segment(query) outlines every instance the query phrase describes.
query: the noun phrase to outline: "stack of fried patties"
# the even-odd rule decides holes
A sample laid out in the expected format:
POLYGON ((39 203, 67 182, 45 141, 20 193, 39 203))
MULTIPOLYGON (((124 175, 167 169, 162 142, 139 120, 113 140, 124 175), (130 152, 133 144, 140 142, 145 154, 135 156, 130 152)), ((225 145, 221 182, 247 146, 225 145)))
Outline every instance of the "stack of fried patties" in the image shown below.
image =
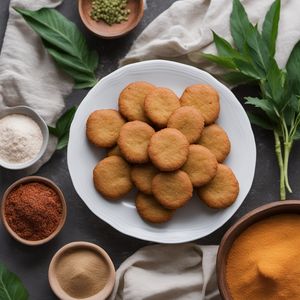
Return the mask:
POLYGON ((93 172, 93 178, 95 187, 106 199, 113 200, 119 199, 126 195, 135 186, 138 190, 135 202, 139 215, 148 222, 159 223, 170 220, 176 210, 184 206, 192 197, 194 188, 200 200, 212 208, 225 208, 231 205, 237 198, 239 191, 239 184, 231 169, 222 163, 230 152, 230 142, 226 133, 221 127, 214 123, 218 118, 220 110, 219 95, 211 86, 202 84, 192 85, 186 88, 180 99, 172 90, 162 87, 158 87, 146 82, 135 82, 128 85, 121 93, 119 97, 119 111, 112 109, 97 110, 90 115, 87 121, 87 136, 90 142, 99 147, 108 148, 107 156, 96 165, 93 172))

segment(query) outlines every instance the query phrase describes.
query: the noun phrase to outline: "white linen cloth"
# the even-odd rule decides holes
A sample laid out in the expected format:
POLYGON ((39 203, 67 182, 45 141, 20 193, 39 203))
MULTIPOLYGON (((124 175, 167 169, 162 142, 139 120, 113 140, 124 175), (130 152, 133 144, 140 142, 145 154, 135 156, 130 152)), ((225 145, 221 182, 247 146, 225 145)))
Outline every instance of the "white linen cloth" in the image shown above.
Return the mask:
POLYGON ((147 246, 139 250, 126 260, 117 270, 115 287, 109 300, 221 300, 217 287, 215 271, 216 261, 217 246, 202 246, 192 243, 187 244, 171 245, 159 245, 147 246))
MULTIPOLYGON (((215 74, 220 73, 220 69, 203 60, 199 54, 202 52, 216 54, 216 49, 213 43, 213 39, 212 30, 227 40, 232 41, 229 26, 229 17, 232 10, 232 0, 181 0, 176 2, 153 21, 140 35, 134 43, 130 51, 120 63, 122 65, 144 60, 157 59, 168 59, 191 64, 215 74)), ((300 6, 299 0, 281 0, 281 11, 277 44, 277 49, 276 58, 278 63, 282 68, 286 63, 287 59, 293 47, 300 38, 300 20, 299 16, 300 6)), ((267 11, 274 0, 241 0, 246 9, 251 22, 261 25, 267 11)))
MULTIPOLYGON (((9 107, 20 105, 30 106, 45 120, 48 125, 53 124, 62 112, 65 106, 63 97, 71 92, 73 85, 73 81, 58 68, 43 46, 39 37, 27 24, 21 15, 16 12, 13 7, 25 8, 32 10, 37 10, 43 7, 55 7, 60 4, 63 0, 10 0, 9 17, 0 56, 0 110, 9 107)), ((56 146, 56 137, 50 136, 49 143, 45 154, 36 164, 22 173, 27 174, 32 174, 36 172, 40 166, 47 162, 55 150, 56 146)))

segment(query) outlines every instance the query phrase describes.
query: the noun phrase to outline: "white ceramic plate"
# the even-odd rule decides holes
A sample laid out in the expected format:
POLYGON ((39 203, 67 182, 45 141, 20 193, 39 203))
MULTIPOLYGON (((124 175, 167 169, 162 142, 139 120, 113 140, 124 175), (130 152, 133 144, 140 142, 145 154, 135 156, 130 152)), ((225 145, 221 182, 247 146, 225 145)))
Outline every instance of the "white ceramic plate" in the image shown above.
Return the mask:
POLYGON ((206 72, 190 66, 168 61, 153 60, 134 64, 120 68, 104 78, 91 90, 82 102, 77 111, 71 127, 68 151, 68 166, 75 189, 79 195, 93 213, 122 233, 145 240, 163 243, 179 243, 194 240, 208 235, 223 225, 236 211, 244 200, 250 189, 254 175, 256 159, 256 148, 253 133, 247 116, 241 105, 231 91, 206 72), (92 179, 92 171, 99 160, 105 155, 105 151, 91 145, 86 138, 85 129, 86 120, 90 114, 97 109, 118 108, 118 97, 123 88, 130 83, 141 80, 146 81, 158 86, 170 87, 179 97, 187 86, 199 83, 211 84, 220 94, 221 110, 218 122, 228 133, 232 147, 231 152, 225 163, 232 168, 240 184, 240 191, 237 201, 230 207, 224 210, 215 210, 207 208, 195 197, 184 207, 178 210, 171 221, 162 225, 154 225, 148 224, 141 220, 135 209, 134 200, 136 191, 132 192, 120 201, 114 202, 106 200, 95 190, 92 179))

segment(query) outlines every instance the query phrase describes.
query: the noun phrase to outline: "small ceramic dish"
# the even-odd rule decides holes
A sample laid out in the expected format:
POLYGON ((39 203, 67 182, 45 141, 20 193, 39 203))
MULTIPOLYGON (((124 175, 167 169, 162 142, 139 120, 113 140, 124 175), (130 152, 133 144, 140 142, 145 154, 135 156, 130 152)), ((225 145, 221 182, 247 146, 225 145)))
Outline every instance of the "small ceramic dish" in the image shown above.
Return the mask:
POLYGON ((58 280, 56 274, 57 267, 61 259, 66 253, 70 253, 70 251, 83 250, 90 250, 96 253, 106 262, 108 269, 108 276, 106 284, 98 293, 83 300, 103 300, 108 298, 112 291, 114 286, 115 280, 115 269, 113 263, 110 258, 106 251, 97 245, 92 243, 84 242, 72 242, 62 247, 53 257, 49 266, 48 277, 51 288, 55 294, 59 299, 66 300, 78 300, 79 298, 72 297, 65 292, 60 285, 58 280))
POLYGON ((136 27, 142 18, 144 13, 144 0, 128 0, 127 8, 130 9, 130 13, 128 17, 128 21, 123 22, 119 24, 108 25, 107 23, 101 20, 97 22, 90 18, 91 8, 91 0, 78 0, 78 7, 80 16, 82 21, 87 28, 89 30, 98 36, 103 38, 110 39, 117 38, 122 36, 128 33, 136 27))
POLYGON ((38 176, 29 176, 21 179, 15 182, 7 188, 2 198, 1 209, 1 219, 6 229, 11 236, 16 240, 23 244, 30 246, 36 246, 44 244, 48 242, 58 235, 64 225, 66 218, 67 212, 67 208, 64 196, 62 192, 58 186, 52 181, 46 178, 38 176), (6 200, 9 194, 13 189, 22 184, 30 183, 31 182, 37 182, 42 183, 48 186, 54 190, 58 194, 62 204, 62 216, 59 224, 57 228, 46 238, 39 240, 33 241, 24 239, 17 235, 10 227, 6 219, 5 214, 5 206, 6 200))
POLYGON ((219 247, 217 258, 217 274, 218 284, 219 290, 221 295, 224 300, 232 300, 226 280, 226 267, 227 259, 228 255, 233 243, 240 234, 250 226, 257 222, 269 217, 280 214, 288 213, 295 214, 300 214, 300 200, 288 200, 284 201, 278 201, 259 207, 248 213, 244 216, 231 227, 226 233, 223 237, 219 247))
POLYGON ((7 169, 14 170, 18 170, 25 169, 35 164, 42 156, 45 152, 47 147, 49 138, 49 134, 47 125, 43 119, 32 109, 30 107, 24 106, 18 106, 14 107, 11 107, 0 111, 0 119, 6 116, 13 114, 19 114, 24 115, 29 117, 36 122, 39 126, 41 130, 43 137, 43 141, 42 146, 39 152, 34 159, 31 160, 26 162, 17 164, 13 163, 10 163, 0 160, 0 166, 1 166, 7 169))

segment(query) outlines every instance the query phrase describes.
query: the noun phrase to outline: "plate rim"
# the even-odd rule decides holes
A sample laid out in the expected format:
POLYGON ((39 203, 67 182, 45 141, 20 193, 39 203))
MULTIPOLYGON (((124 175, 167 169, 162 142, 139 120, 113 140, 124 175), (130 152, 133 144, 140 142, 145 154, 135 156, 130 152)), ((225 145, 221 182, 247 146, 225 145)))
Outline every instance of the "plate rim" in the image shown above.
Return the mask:
MULTIPOLYGON (((189 232, 196 232, 191 238, 186 232, 173 236, 162 236, 154 232, 146 231, 138 227, 133 228, 131 227, 127 228, 115 220, 110 219, 107 215, 95 212, 91 207, 91 205, 84 200, 84 197, 74 183, 74 179, 71 170, 71 163, 70 159, 71 147, 68 147, 67 152, 67 163, 69 172, 73 187, 80 198, 94 215, 115 229, 123 234, 139 239, 152 242, 173 244, 193 241, 207 236, 222 227, 227 222, 228 222, 244 202, 251 189, 253 182, 255 173, 257 152, 254 134, 248 117, 242 105, 230 89, 207 72, 192 66, 172 61, 164 60, 149 60, 134 63, 127 65, 115 70, 101 79, 85 96, 79 105, 75 114, 74 121, 80 112, 80 106, 87 101, 89 95, 94 92, 97 86, 102 84, 111 79, 138 67, 142 66, 158 64, 158 67, 182 68, 186 70, 194 73, 196 72, 210 81, 221 90, 230 95, 231 101, 234 99, 236 104, 244 115, 245 122, 244 126, 248 127, 249 133, 249 137, 251 140, 253 165, 251 165, 250 175, 251 175, 244 198, 241 202, 229 215, 226 220, 221 222, 216 228, 214 227, 206 233, 204 235, 201 231, 193 230, 189 230, 189 232)), ((72 122, 70 129, 70 141, 74 130, 75 122, 72 122)))

